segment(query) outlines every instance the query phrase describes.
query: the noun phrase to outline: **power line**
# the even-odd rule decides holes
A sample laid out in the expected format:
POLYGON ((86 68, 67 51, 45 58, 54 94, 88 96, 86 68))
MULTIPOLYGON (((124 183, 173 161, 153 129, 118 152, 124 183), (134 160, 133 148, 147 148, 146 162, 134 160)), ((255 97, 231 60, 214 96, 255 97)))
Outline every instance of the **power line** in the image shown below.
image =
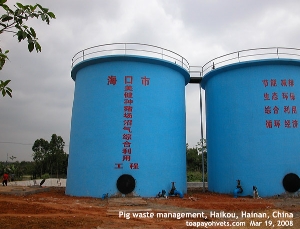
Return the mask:
MULTIPOLYGON (((0 142, 1 143, 7 144, 11 144, 24 145, 28 145, 33 146, 33 144, 31 143, 25 143, 11 142, 0 142)), ((64 146, 68 146, 70 145, 66 145, 64 146)))
POLYGON ((13 142, 0 142, 1 143, 13 144, 24 145, 34 145, 31 143, 32 144, 27 143, 23 143, 13 142))

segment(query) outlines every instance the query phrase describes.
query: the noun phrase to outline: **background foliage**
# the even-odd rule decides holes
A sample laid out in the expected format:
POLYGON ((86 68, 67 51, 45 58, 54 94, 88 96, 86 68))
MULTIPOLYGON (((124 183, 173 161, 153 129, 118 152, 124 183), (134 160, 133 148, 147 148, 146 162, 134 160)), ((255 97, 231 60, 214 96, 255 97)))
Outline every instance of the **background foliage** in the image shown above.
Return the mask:
POLYGON ((201 181, 203 180, 203 170, 204 172, 204 181, 207 181, 207 154, 206 141, 205 139, 201 139, 197 144, 197 146, 190 149, 187 143, 186 148, 186 152, 187 172, 187 180, 188 182, 201 181), (201 163, 203 159, 204 163, 201 163), (202 154, 203 152, 203 156, 202 158, 202 154), (203 166, 202 164, 204 164, 204 168, 203 166))

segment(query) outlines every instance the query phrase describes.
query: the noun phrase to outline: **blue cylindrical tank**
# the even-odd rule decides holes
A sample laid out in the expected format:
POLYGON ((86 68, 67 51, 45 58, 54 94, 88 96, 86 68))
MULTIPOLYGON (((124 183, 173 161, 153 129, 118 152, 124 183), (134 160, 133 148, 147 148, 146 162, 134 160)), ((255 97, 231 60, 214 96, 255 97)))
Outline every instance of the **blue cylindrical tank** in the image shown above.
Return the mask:
MULTIPOLYGON (((205 89, 206 109, 206 123, 208 159, 208 186, 210 191, 222 193, 233 193, 239 179, 243 188, 243 195, 252 195, 253 186, 257 186, 260 196, 270 196, 283 193, 287 190, 283 186, 283 179, 289 174, 300 175, 300 129, 299 125, 300 103, 300 61, 287 59, 269 59, 244 62, 228 65, 212 70, 204 76, 200 86, 205 89)), ((288 186, 293 187, 292 182, 298 182, 296 176, 290 176, 286 179, 288 186)))
POLYGON ((172 186, 171 182, 176 182, 175 186, 179 192, 186 193, 186 140, 185 93, 185 86, 189 81, 189 73, 182 67, 174 63, 160 59, 129 55, 113 55, 93 58, 78 63, 72 70, 71 75, 75 83, 75 89, 71 123, 70 148, 66 194, 78 196, 102 197, 104 193, 110 195, 131 194, 146 197, 154 196, 163 190, 169 191, 172 186))

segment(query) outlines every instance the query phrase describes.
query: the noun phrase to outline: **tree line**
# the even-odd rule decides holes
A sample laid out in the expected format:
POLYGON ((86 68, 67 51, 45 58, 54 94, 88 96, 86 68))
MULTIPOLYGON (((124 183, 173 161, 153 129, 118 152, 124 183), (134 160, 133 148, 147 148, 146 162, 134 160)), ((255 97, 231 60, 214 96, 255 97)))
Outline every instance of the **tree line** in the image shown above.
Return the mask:
POLYGON ((186 146, 186 154, 187 174, 187 181, 202 181, 203 177, 203 170, 204 172, 204 180, 207 181, 207 154, 206 139, 200 139, 200 140, 195 147, 191 148, 190 149, 187 143, 186 146), (203 156, 202 158, 202 154, 203 152, 203 156), (201 162, 203 161, 204 163, 201 162))
POLYGON ((33 154, 34 166, 35 170, 34 171, 33 178, 39 177, 41 178, 43 174, 48 173, 52 178, 54 174, 57 177, 62 174, 67 174, 68 156, 64 150, 65 143, 62 138, 63 137, 52 134, 50 142, 42 138, 36 140, 33 145, 32 149, 34 153, 33 154))
POLYGON ((30 176, 31 179, 57 177, 57 178, 66 177, 67 173, 68 160, 68 156, 64 150, 65 143, 61 136, 57 136, 56 134, 52 134, 50 142, 42 138, 36 140, 32 147, 33 155, 32 153, 33 161, 21 161, 23 162, 15 161, 16 157, 10 157, 11 161, 0 162, 0 174, 9 173, 11 180, 22 180, 25 175, 30 176))
MULTIPOLYGON (((66 177, 67 173, 68 159, 68 155, 64 150, 65 143, 61 136, 57 136, 56 134, 52 134, 50 142, 42 138, 36 140, 32 147, 33 152, 32 156, 34 161, 29 162, 23 161, 21 162, 17 161, 13 162, 15 158, 11 158, 12 162, 5 162, 0 163, 0 170, 2 173, 7 172, 10 174, 14 174, 15 179, 21 179, 25 175, 30 175, 32 179, 42 178, 45 174, 49 174, 50 177, 66 177)), ((188 144, 186 144, 186 153, 187 175, 187 181, 202 181, 203 171, 204 169, 205 182, 207 175, 207 155, 206 140, 202 138, 195 147, 190 148, 188 144), (205 161, 202 164, 202 158, 205 161)))
POLYGON ((11 181, 18 180, 22 180, 24 175, 31 175, 33 174, 35 169, 34 166, 34 162, 24 161, 20 161, 22 162, 17 161, 13 162, 0 162, 0 168, 1 174, 7 173, 11 175, 10 179, 11 181))

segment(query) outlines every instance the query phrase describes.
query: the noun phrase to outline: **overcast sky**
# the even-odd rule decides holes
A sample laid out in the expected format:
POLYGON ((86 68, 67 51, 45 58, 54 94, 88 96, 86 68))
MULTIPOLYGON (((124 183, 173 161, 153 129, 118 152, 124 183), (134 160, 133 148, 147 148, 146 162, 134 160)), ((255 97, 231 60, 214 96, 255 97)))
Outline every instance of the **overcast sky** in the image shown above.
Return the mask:
MULTIPOLYGON (((3 50, 9 50, 9 60, 0 74, 0 80, 11 79, 10 86, 13 90, 13 98, 0 98, 0 161, 6 161, 7 157, 15 156, 17 161, 32 160, 32 154, 31 147, 36 139, 43 138, 49 141, 53 133, 62 136, 67 146, 64 150, 68 153, 70 127, 74 88, 74 83, 70 76, 71 66, 71 59, 75 53, 85 48, 95 45, 118 42, 135 42, 156 45, 173 51, 185 57, 191 65, 201 65, 218 56, 235 51, 252 48, 278 46, 300 48, 300 1, 284 0, 136 0, 88 0, 84 1, 64 0, 55 0, 49 1, 43 0, 19 0, 24 4, 33 4, 37 2, 53 11, 57 18, 48 25, 37 20, 28 23, 35 28, 42 49, 42 53, 28 52, 26 42, 18 43, 17 39, 9 33, 1 34, 0 43, 3 50)), ((195 146, 200 138, 199 85, 186 85, 187 142, 191 148, 195 146)), ((9 4, 13 5, 15 1, 9 0, 9 4)))

